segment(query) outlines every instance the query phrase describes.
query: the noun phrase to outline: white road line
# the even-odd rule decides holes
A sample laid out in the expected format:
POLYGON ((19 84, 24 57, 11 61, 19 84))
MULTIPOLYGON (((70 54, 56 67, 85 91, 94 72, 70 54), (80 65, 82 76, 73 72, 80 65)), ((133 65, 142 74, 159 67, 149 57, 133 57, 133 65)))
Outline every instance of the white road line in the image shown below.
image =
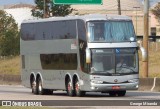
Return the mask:
POLYGON ((156 77, 154 77, 153 87, 152 85, 151 91, 153 91, 154 87, 155 89, 156 77))

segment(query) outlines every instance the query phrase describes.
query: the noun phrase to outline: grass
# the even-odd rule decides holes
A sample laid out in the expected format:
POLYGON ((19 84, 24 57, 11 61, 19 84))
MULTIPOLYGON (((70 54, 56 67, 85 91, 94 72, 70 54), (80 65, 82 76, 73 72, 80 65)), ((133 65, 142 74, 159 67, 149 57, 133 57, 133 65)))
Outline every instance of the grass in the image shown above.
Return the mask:
POLYGON ((18 56, 14 57, 1 57, 0 60, 0 74, 6 74, 19 75, 20 73, 20 57, 18 56))
MULTIPOLYGON (((149 77, 159 77, 160 79, 160 43, 150 43, 149 50, 149 77)), ((14 57, 0 58, 0 74, 5 74, 20 75, 20 56, 18 56, 14 57)), ((140 59, 139 63, 140 73, 140 77, 142 77, 143 69, 143 63, 141 59, 141 54, 139 51, 139 61, 140 59)))

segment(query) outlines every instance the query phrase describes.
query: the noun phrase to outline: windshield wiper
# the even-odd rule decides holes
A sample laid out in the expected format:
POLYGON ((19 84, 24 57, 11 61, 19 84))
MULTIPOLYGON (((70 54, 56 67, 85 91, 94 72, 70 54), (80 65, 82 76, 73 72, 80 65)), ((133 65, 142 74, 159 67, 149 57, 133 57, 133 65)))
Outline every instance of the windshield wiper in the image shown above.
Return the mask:
MULTIPOLYGON (((107 71, 105 72, 105 71, 97 71, 91 74, 94 74, 94 75, 106 75, 106 76, 111 76, 113 73, 111 73, 107 71)), ((115 73, 114 74, 115 74, 115 73)))
POLYGON ((122 67, 118 67, 122 69, 123 68, 129 69, 130 70, 134 73, 136 73, 132 68, 125 66, 120 66, 122 67))

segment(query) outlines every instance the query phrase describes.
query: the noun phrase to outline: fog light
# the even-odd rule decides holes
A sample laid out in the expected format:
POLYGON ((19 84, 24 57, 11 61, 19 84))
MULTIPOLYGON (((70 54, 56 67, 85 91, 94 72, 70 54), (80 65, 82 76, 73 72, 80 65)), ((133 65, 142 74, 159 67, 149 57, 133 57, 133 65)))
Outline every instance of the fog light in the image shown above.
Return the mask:
POLYGON ((98 84, 102 84, 103 82, 104 81, 96 80, 91 80, 92 83, 98 84))
POLYGON ((96 87, 91 87, 92 90, 96 89, 94 88, 96 87))

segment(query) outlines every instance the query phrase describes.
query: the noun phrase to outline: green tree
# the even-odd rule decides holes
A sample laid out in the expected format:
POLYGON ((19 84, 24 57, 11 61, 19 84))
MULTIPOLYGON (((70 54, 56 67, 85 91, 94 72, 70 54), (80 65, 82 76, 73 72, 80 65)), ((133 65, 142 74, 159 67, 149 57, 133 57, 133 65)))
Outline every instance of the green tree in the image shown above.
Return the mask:
POLYGON ((158 3, 152 10, 151 8, 151 12, 155 15, 159 22, 160 22, 160 3, 158 3))
POLYGON ((45 0, 45 10, 44 7, 44 0, 35 0, 36 7, 33 9, 32 10, 32 16, 37 17, 43 18, 44 17, 60 16, 65 16, 71 13, 72 13, 73 9, 70 5, 56 5, 51 1, 53 0, 45 0), (44 9, 45 11, 45 16, 43 16, 44 14, 44 9))
POLYGON ((19 44, 20 46, 19 40, 19 36, 18 27, 16 23, 15 22, 15 21, 12 16, 6 13, 5 11, 1 10, 0 11, 0 55, 3 56, 15 55, 19 54, 19 44))

